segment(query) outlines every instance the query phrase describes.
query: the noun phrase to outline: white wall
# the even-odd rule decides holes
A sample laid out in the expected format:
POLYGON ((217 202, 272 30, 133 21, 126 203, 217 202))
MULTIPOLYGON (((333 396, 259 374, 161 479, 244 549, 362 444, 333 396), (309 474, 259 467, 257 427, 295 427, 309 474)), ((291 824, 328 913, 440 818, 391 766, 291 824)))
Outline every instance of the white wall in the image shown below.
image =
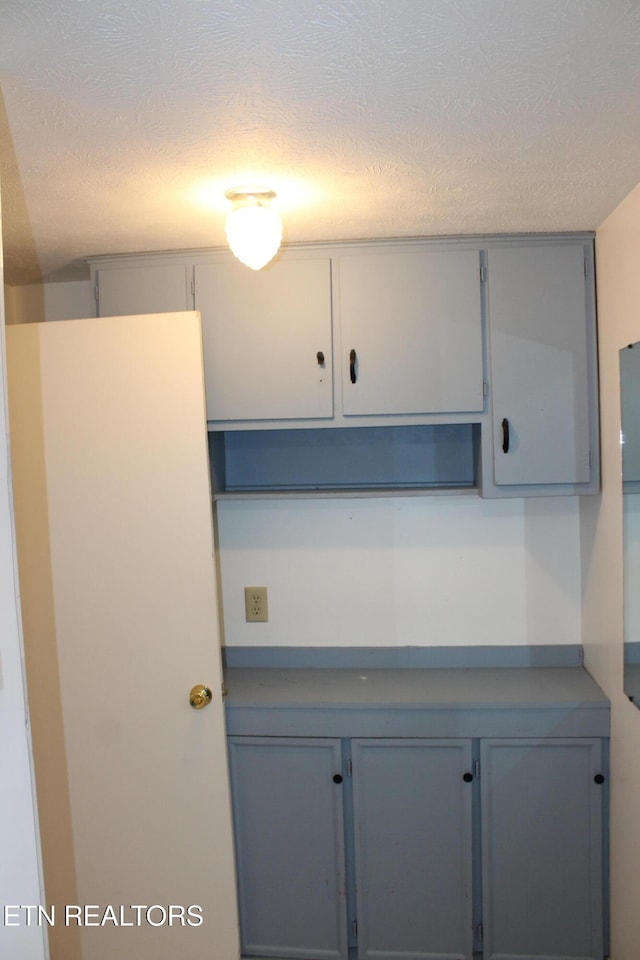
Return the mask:
MULTIPOLYGON (((580 644, 581 638, 580 544, 578 502, 575 498, 487 501, 474 495, 407 498, 264 501, 226 501, 217 505, 226 644, 233 645, 354 646, 580 644), (247 625, 244 616, 244 585, 267 585, 269 592, 269 623, 247 625)), ((12 289, 14 323, 38 319, 71 319, 95 314, 89 280, 12 289)))
POLYGON ((7 315, 7 323, 39 322, 55 320, 76 319, 95 316, 96 310, 95 302, 91 294, 91 282, 87 280, 11 287, 5 287, 7 315))
POLYGON ((473 495, 360 499, 223 501, 217 505, 226 645, 356 646, 577 644, 581 643, 579 525, 577 498, 491 501, 473 495), (244 585, 267 585, 269 592, 269 623, 244 622, 244 585))
POLYGON ((638 955, 640 940, 640 722, 640 713, 623 694, 623 555, 618 352, 621 347, 640 339, 640 190, 638 186, 597 230, 596 243, 599 331, 602 468, 602 496, 582 499, 581 510, 584 591, 583 626, 586 665, 612 701, 611 785, 611 870, 612 960, 634 960, 638 955))
MULTIPOLYGON (((0 911, 4 905, 37 904, 45 902, 40 883, 38 830, 32 783, 31 748, 25 688, 15 566, 16 562, 10 482, 9 453, 5 385, 6 381, 4 339, 4 301, 0 294, 0 911)), ((40 960, 48 955, 44 927, 10 926, 3 924, 3 911, 0 915, 0 956, 12 960, 40 960)), ((2 287, 2 251, 0 238, 0 291, 2 287)))

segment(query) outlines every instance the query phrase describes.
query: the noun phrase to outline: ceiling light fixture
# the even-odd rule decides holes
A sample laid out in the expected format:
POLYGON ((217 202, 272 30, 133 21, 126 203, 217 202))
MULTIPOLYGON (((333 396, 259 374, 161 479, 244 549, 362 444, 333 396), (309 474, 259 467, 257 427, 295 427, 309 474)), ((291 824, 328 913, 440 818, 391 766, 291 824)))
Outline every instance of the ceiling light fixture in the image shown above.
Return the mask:
POLYGON ((280 246, 282 238, 282 224, 278 211, 271 205, 277 194, 272 190, 243 188, 226 191, 225 196, 233 206, 226 219, 226 234, 230 249, 239 261, 254 270, 259 270, 272 260, 280 246))

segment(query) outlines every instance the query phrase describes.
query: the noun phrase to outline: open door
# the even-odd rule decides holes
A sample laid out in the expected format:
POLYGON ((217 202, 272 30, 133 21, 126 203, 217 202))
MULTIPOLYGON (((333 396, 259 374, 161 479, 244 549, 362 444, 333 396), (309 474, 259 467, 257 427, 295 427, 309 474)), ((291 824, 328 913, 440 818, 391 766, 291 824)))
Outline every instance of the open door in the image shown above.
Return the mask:
POLYGON ((111 960, 116 956, 158 960, 192 957, 233 960, 239 956, 232 836, 225 739, 213 531, 208 466, 200 320, 195 312, 20 325, 8 329, 9 399, 19 564, 45 877, 52 960, 111 960), (213 700, 201 710, 191 707, 188 694, 196 684, 210 688, 213 700))

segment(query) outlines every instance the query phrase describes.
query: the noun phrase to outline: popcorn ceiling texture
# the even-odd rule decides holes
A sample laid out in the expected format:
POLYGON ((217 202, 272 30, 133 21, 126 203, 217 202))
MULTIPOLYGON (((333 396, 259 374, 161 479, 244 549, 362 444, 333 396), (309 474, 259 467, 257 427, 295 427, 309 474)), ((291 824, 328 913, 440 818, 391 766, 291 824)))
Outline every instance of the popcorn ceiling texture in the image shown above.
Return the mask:
POLYGON ((224 246, 224 191, 251 179, 278 190, 288 241, 594 229, 640 179, 640 4, 629 0, 26 0, 0 0, 0 77, 7 116, 0 111, 6 277, 10 284, 84 276, 82 259, 92 254, 224 246))

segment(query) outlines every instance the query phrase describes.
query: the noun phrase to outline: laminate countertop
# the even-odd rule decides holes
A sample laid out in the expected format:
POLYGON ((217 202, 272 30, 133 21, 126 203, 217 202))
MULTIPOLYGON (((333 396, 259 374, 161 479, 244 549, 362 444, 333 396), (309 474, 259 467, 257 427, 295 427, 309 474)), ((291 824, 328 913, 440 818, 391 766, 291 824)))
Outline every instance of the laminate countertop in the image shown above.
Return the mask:
POLYGON ((225 673, 227 730, 230 735, 367 736, 559 736, 609 736, 609 700, 583 667, 497 668, 401 668, 397 669, 249 668, 229 668, 225 673))

